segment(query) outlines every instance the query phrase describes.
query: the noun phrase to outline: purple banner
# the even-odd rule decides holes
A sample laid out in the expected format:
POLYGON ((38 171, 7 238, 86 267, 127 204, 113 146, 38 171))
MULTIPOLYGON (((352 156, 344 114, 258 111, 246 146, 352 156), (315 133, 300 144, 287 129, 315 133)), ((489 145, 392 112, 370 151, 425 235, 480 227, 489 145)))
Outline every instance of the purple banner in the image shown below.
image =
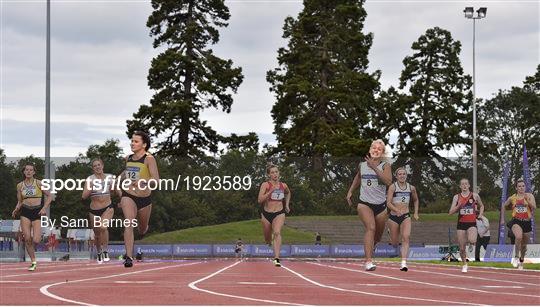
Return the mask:
POLYGON ((506 229, 505 220, 505 209, 503 205, 507 199, 508 195, 508 181, 510 165, 510 161, 506 161, 503 174, 502 187, 502 192, 500 206, 499 227, 498 244, 504 244, 505 242, 506 229))
POLYGON ((216 256, 234 256, 235 254, 235 245, 231 244, 214 244, 213 247, 213 255, 216 256))
MULTIPOLYGON (((249 253, 252 256, 273 257, 274 255, 273 247, 269 247, 268 245, 251 245, 248 247, 249 253)), ((291 255, 291 246, 289 245, 283 245, 281 246, 280 255, 282 257, 287 257, 291 255)))
POLYGON ((393 257, 398 256, 398 249, 395 247, 391 245, 381 245, 383 244, 376 246, 376 249, 374 255, 376 257, 393 257))
POLYGON ((175 256, 192 257, 196 256, 197 257, 208 257, 212 256, 212 245, 208 244, 177 244, 172 246, 173 250, 173 255, 175 256))
POLYGON ((362 257, 364 256, 364 252, 363 245, 332 245, 331 248, 331 254, 332 256, 343 257, 362 257))
POLYGON ((125 254, 125 247, 122 243, 122 245, 108 245, 108 252, 111 256, 116 257, 125 254))
MULTIPOLYGON (((524 179, 526 187, 526 192, 528 193, 532 193, 532 188, 530 172, 529 168, 528 161, 526 146, 524 144, 523 159, 523 165, 524 179)), ((536 231, 534 214, 535 214, 534 210, 531 210, 532 215, 531 219, 532 233, 529 239, 530 244, 534 244, 535 240, 535 235, 536 231)))
POLYGON ((415 260, 441 260, 444 255, 440 253, 439 252, 439 247, 410 247, 408 255, 408 259, 415 260))
MULTIPOLYGON (((236 256, 236 252, 235 251, 236 245, 234 244, 214 244, 213 247, 213 256, 236 256)), ((245 255, 250 255, 251 245, 243 245, 243 252, 241 252, 245 255)))
POLYGON ((327 245, 292 245, 291 248, 291 256, 329 256, 330 254, 330 247, 327 245))
POLYGON ((168 244, 164 244, 142 245, 136 244, 135 247, 135 253, 141 252, 146 256, 172 256, 172 245, 168 244))
POLYGON ((510 262, 511 259, 513 254, 514 249, 514 245, 506 245, 496 244, 498 245, 492 244, 494 245, 490 244, 487 247, 486 252, 484 256, 484 261, 489 262, 510 262))

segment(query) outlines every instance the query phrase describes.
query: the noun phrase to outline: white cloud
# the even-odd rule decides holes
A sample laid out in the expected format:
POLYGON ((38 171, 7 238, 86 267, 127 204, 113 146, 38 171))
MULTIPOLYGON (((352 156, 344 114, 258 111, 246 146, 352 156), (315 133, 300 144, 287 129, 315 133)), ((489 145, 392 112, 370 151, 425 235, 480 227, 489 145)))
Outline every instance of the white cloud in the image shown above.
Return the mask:
MULTIPOLYGON (((151 58, 158 52, 152 48, 152 39, 145 24, 151 9, 150 3, 142 1, 110 2, 97 1, 53 2, 52 17, 52 153, 66 155, 85 151, 87 146, 111 137, 119 137, 129 150, 125 133, 125 121, 144 103, 148 103, 153 92, 148 89, 146 79, 151 58), (87 135, 78 135, 81 130, 87 135)), ((225 134, 255 131, 265 140, 273 143, 273 126, 270 111, 275 100, 266 81, 266 72, 276 67, 277 49, 286 45, 282 37, 282 29, 285 17, 292 16, 296 18, 302 7, 302 1, 226 1, 232 15, 228 28, 220 30, 222 40, 213 48, 218 56, 232 59, 236 66, 242 66, 245 78, 237 93, 230 115, 214 110, 204 112, 203 117, 218 131, 225 134)), ((36 146, 21 141, 25 135, 36 135, 43 139, 43 114, 45 97, 45 2, 11 2, 2 3, 2 89, 1 139, 8 155, 41 154, 43 141, 36 141, 36 146), (17 129, 13 129, 14 121, 33 122, 37 124, 17 125, 17 129)), ((411 44, 430 27, 438 26, 450 30, 454 38, 462 42, 462 65, 467 73, 472 74, 472 21, 464 19, 462 9, 470 3, 458 1, 367 1, 365 7, 368 14, 364 32, 374 32, 374 42, 370 52, 370 72, 381 68, 383 88, 397 85, 404 57, 411 54, 411 44)), ((539 62, 539 2, 522 2, 482 1, 481 6, 488 6, 487 18, 477 22, 477 96, 487 98, 499 89, 521 84, 525 76, 533 73, 539 62)))

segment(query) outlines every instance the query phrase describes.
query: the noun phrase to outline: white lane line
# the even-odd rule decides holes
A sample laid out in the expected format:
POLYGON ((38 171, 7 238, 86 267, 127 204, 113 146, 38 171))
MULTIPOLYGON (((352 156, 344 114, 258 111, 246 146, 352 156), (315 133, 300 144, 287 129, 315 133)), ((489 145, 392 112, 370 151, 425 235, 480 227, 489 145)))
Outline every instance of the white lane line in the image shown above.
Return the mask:
MULTIPOLYGON (((87 266, 92 265, 100 265, 96 263, 85 263, 87 262, 76 264, 78 263, 68 263, 64 262, 52 263, 48 263, 38 262, 38 267, 41 268, 46 268, 65 267, 69 267, 85 265, 87 266)), ((5 267, 0 267, 0 271, 4 271, 27 270, 27 269, 30 264, 30 262, 23 262, 16 265, 17 266, 5 267), (21 266, 24 265, 24 267, 21 266)))
POLYGON ((283 266, 283 268, 303 279, 317 286, 344 292, 348 292, 367 295, 370 296, 375 296, 398 299, 417 301, 424 301, 429 302, 444 303, 450 305, 472 305, 479 306, 482 304, 477 304, 462 302, 451 301, 431 299, 412 297, 408 297, 393 295, 389 295, 370 292, 341 288, 333 286, 322 284, 318 282, 314 281, 295 271, 287 267, 283 266))
POLYGON ((366 286, 371 287, 384 287, 401 286, 398 284, 380 284, 364 283, 357 283, 356 285, 366 286))
MULTIPOLYGON (((466 275, 462 273, 454 274, 438 272, 414 269, 410 271, 425 273, 456 277, 464 278, 482 280, 489 281, 505 283, 517 284, 528 285, 537 287, 539 283, 531 283, 514 281, 506 280, 502 280, 490 278, 486 278, 482 277, 466 275)), ((347 263, 347 264, 355 266, 361 266, 353 263, 347 263)), ((390 269, 383 266, 384 267, 381 268, 390 269)), ((456 270, 454 271, 457 271, 457 267, 456 270)))
POLYGON ((207 276, 197 280, 193 282, 188 285, 191 289, 198 291, 204 292, 210 294, 227 297, 240 299, 244 300, 261 302, 268 303, 287 305, 304 306, 304 304, 300 304, 281 301, 276 301, 270 300, 260 299, 249 297, 234 295, 223 293, 208 290, 197 287, 196 285, 201 282, 211 278, 223 272, 224 271, 237 265, 244 261, 238 261, 215 272, 207 276))
POLYGON ((29 283, 32 281, 10 281, 0 280, 0 283, 29 283))
POLYGON ((238 284, 251 285, 275 285, 278 283, 272 282, 238 282, 238 284))
POLYGON ((82 279, 69 281, 68 283, 64 282, 59 282, 42 286, 40 289, 41 293, 51 298, 62 301, 75 304, 89 306, 97 306, 96 304, 92 304, 78 301, 72 300, 50 293, 48 289, 55 286, 64 284, 75 283, 94 280, 103 279, 107 279, 122 276, 126 276, 135 274, 148 272, 165 269, 192 265, 201 263, 203 262, 195 262, 193 263, 184 263, 180 264, 161 267, 123 273, 98 277, 82 279))
POLYGON ((362 270, 358 270, 342 267, 333 266, 320 264, 316 263, 308 263, 311 264, 316 265, 338 269, 343 270, 362 273, 374 276, 386 278, 410 283, 414 283, 426 285, 434 287, 448 288, 452 289, 468 291, 491 294, 506 295, 516 296, 516 295, 529 297, 540 298, 540 296, 536 295, 522 294, 503 292, 495 292, 469 288, 460 287, 433 283, 418 281, 410 279, 405 279, 369 272, 362 270))
MULTIPOLYGON (((536 278, 540 277, 540 274, 524 274, 514 273, 500 272, 501 271, 516 271, 516 268, 506 268, 490 267, 486 267, 474 266, 475 270, 478 269, 484 273, 499 274, 509 275, 513 276, 528 277, 536 277, 536 278), (499 272, 491 272, 494 270, 499 272)), ((413 265, 421 267, 434 267, 443 270, 453 270, 452 267, 457 267, 456 265, 446 264, 425 263, 417 262, 408 262, 409 265, 413 264, 413 265)), ((539 273, 539 271, 530 269, 523 269, 522 272, 528 272, 539 273)), ((386 261, 379 261, 382 263, 392 264, 396 262, 386 261)))
MULTIPOLYGON (((97 269, 102 268, 109 268, 109 269, 113 266, 120 266, 121 264, 119 263, 117 264, 97 265, 95 266, 83 268, 79 268, 63 270, 50 271, 42 272, 44 271, 39 271, 39 263, 38 266, 37 271, 29 272, 22 274, 4 275, 0 277, 2 278, 16 277, 23 276, 31 276, 47 274, 62 273, 67 272, 80 271, 97 269)), ((147 265, 154 264, 156 263, 143 263, 140 265, 147 265)))
POLYGON ((488 285, 484 285, 480 287, 489 288, 503 288, 507 289, 510 288, 517 289, 521 289, 524 287, 518 286, 498 286, 488 285))
POLYGON ((114 281, 114 283, 125 284, 152 284, 155 282, 153 281, 114 281))

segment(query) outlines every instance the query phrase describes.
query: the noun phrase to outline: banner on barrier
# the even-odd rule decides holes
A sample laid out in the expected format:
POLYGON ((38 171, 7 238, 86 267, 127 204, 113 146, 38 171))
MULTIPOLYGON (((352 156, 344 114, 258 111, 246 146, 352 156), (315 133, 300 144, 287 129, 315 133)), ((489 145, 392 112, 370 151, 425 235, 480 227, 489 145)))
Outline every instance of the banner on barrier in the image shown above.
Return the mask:
POLYGON ((136 253, 141 252, 145 255, 148 256, 171 256, 172 254, 172 245, 168 244, 160 244, 146 245, 142 245, 136 244, 135 247, 135 251, 136 253))
POLYGON ((391 245, 377 245, 374 254, 375 257, 393 257, 398 256, 398 251, 399 249, 391 245))
POLYGON ((108 252, 111 256, 115 257, 117 256, 124 255, 125 253, 125 246, 123 245, 108 245, 108 252))
POLYGON ((540 263, 540 244, 528 244, 527 246, 527 250, 525 256, 525 263, 540 263))
POLYGON ((362 257, 364 256, 364 252, 363 245, 332 245, 331 248, 331 254, 332 256, 343 257, 362 257))
POLYGON ((212 256, 212 244, 177 244, 172 246, 173 250, 173 255, 176 256, 191 257, 189 256, 206 257, 212 256))
POLYGON ((291 248, 291 256, 311 256, 315 257, 322 256, 329 256, 330 254, 330 247, 327 245, 292 245, 291 248))
MULTIPOLYGON (((267 245, 251 245, 249 246, 248 247, 249 251, 249 255, 254 256, 259 256, 272 257, 274 256, 273 247, 271 247, 267 245)), ((280 253, 281 257, 287 257, 291 255, 291 246, 289 245, 282 245, 281 248, 280 253)))
POLYGON ((439 248, 437 247, 411 247, 409 250, 408 259, 421 260, 440 260, 444 255, 439 253, 439 248))
POLYGON ((490 243, 487 247, 486 252, 484 256, 484 261, 489 262, 510 262, 511 258, 513 257, 514 247, 513 245, 491 244, 490 243))

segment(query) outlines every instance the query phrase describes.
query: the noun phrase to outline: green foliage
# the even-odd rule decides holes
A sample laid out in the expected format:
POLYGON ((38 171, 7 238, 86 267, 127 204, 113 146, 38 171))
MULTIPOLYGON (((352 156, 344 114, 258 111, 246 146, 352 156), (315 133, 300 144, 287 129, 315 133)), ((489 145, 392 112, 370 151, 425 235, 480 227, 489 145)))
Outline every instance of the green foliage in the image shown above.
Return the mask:
MULTIPOLYGON (((503 173, 496 171, 502 168, 504 161, 508 159, 511 163, 510 186, 514 184, 515 180, 523 176, 522 153, 525 144, 528 151, 529 164, 534 185, 536 192, 540 186, 540 64, 534 76, 527 77, 522 87, 515 86, 508 90, 500 90, 494 97, 483 102, 479 109, 479 126, 481 133, 479 133, 479 155, 486 173, 495 178, 500 178, 503 173)), ((510 192, 513 193, 514 189, 510 187, 510 192)))
POLYGON ((399 135, 395 146, 397 159, 396 166, 410 165, 412 175, 410 177, 412 184, 416 186, 423 195, 421 199, 422 203, 431 202, 437 198, 436 194, 429 192, 440 189, 436 185, 449 185, 448 180, 455 182, 460 178, 456 175, 464 165, 441 156, 437 151, 454 149, 457 145, 469 144, 470 120, 470 113, 472 98, 470 76, 464 74, 459 58, 461 44, 453 39, 449 31, 436 27, 426 31, 412 46, 413 54, 403 60, 404 67, 400 79, 399 91, 392 86, 380 95, 378 101, 389 113, 380 117, 381 130, 386 131, 396 130, 399 135))
POLYGON ((296 18, 286 17, 283 38, 288 39, 288 46, 278 50, 278 67, 267 73, 267 79, 277 100, 272 109, 272 115, 275 125, 274 129, 278 142, 277 151, 289 156, 302 157, 314 157, 310 164, 315 171, 323 169, 320 159, 325 155, 334 156, 357 156, 366 153, 371 138, 379 138, 379 135, 370 129, 370 111, 374 106, 374 93, 379 88, 378 76, 379 72, 372 74, 367 73, 368 61, 368 53, 372 43, 372 34, 363 34, 363 25, 366 15, 362 1, 311 1, 304 1, 304 8, 296 18))
POLYGON ((154 39, 154 48, 163 47, 167 48, 153 59, 148 76, 148 86, 155 91, 149 105, 141 105, 133 119, 127 121, 128 137, 136 130, 145 130, 160 141, 156 144, 156 148, 162 155, 174 155, 178 157, 192 157, 202 155, 205 151, 215 153, 218 149, 219 135, 204 121, 200 119, 201 112, 208 108, 220 109, 229 114, 233 102, 231 94, 236 92, 243 79, 241 68, 234 68, 231 60, 225 60, 215 56, 209 45, 217 43, 219 39, 218 27, 225 27, 230 16, 229 11, 223 0, 182 0, 176 1, 152 0, 153 12, 148 19, 147 24, 154 39))
MULTIPOLYGON (((244 243, 253 244, 253 243, 264 244, 264 239, 262 235, 262 229, 260 220, 249 220, 245 221, 209 226, 197 227, 152 235, 144 239, 142 242, 147 243, 190 243, 209 244, 213 243, 234 244, 237 239, 241 238, 244 243)), ((311 243, 314 241, 314 234, 307 232, 298 230, 285 226, 282 230, 284 244, 311 243)))

